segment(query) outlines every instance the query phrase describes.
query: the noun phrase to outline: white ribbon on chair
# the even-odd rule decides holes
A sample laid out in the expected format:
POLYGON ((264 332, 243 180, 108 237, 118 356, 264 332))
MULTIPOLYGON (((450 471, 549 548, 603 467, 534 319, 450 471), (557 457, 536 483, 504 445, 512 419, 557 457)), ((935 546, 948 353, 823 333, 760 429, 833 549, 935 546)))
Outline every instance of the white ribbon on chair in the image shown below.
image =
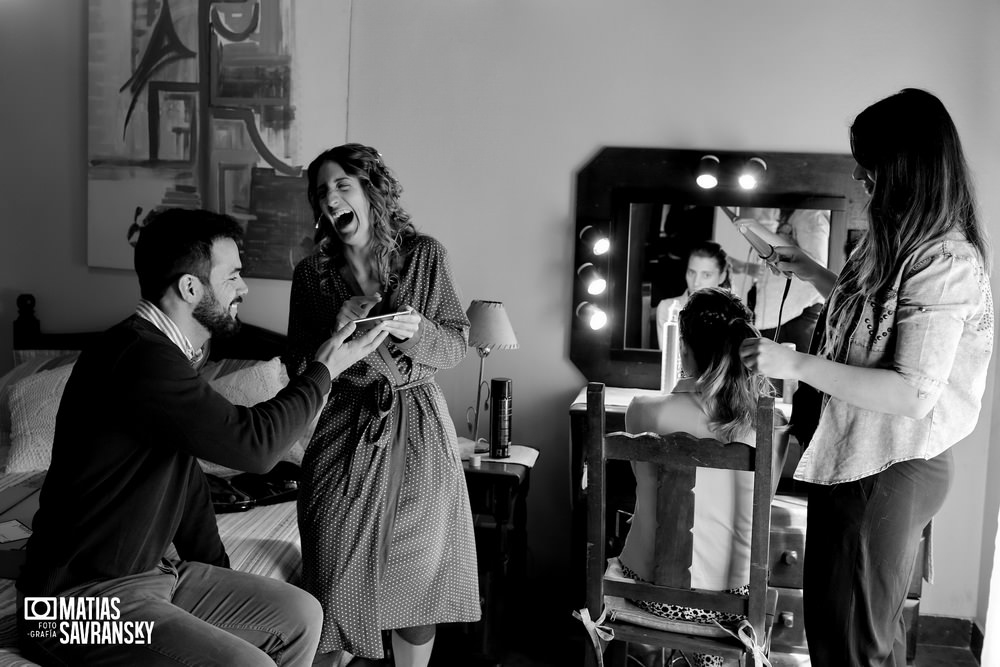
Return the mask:
POLYGON ((714 620, 715 625, 722 629, 738 641, 743 644, 753 657, 754 661, 754 667, 773 667, 764 653, 763 647, 758 644, 756 634, 754 629, 750 622, 744 619, 738 625, 735 633, 722 625, 718 621, 714 620))
POLYGON ((572 612, 573 616, 582 622, 591 640, 592 645, 594 649, 598 667, 603 667, 603 655, 604 649, 608 643, 614 639, 614 630, 604 625, 606 614, 606 609, 596 621, 591 619, 588 608, 583 608, 572 612))

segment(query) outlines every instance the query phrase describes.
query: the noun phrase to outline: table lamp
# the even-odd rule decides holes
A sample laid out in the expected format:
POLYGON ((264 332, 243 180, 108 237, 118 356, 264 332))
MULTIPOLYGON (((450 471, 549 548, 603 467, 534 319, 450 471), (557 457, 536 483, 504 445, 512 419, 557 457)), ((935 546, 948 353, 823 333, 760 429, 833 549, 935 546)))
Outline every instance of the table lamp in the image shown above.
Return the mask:
MULTIPOLYGON (((473 300, 467 312, 470 322, 469 345, 476 348, 480 356, 479 378, 474 415, 473 439, 478 443, 478 435, 480 411, 483 406, 482 393, 485 358, 495 349, 511 350, 519 348, 517 340, 502 302, 496 301, 473 300)), ((485 400, 489 402, 489 394, 485 400)))

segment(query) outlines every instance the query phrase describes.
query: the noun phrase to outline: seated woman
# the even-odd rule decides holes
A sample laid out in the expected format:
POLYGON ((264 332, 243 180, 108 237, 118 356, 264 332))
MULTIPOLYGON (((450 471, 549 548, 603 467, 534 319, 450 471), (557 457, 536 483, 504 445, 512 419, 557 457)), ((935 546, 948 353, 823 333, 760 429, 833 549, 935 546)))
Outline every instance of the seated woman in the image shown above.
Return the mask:
MULTIPOLYGON (((767 379, 743 366, 738 352, 743 339, 759 335, 751 323, 752 315, 736 295, 719 287, 692 292, 679 316, 681 361, 686 375, 667 395, 636 397, 626 411, 626 428, 630 433, 684 431, 700 438, 755 443, 754 414, 758 397, 772 392, 767 379)), ((694 550, 691 569, 691 587, 748 595, 753 473, 699 468, 695 489, 694 550)), ((637 480, 635 513, 620 559, 625 575, 640 581, 652 581, 655 568, 653 560, 656 525, 656 470, 651 463, 633 463, 633 471, 637 480)), ((691 608, 633 600, 641 609, 665 618, 711 624, 714 619, 722 623, 737 622, 741 617, 691 608)), ((723 665, 721 657, 695 654, 693 664, 699 667, 723 665)), ((773 478, 778 479, 785 452, 775 443, 773 478)))
POLYGON ((679 296, 660 300, 656 308, 656 331, 658 347, 662 348, 663 325, 670 321, 676 321, 677 315, 687 302, 690 293, 702 288, 713 287, 731 288, 730 278, 731 268, 727 254, 718 243, 707 240, 694 244, 689 252, 685 280, 688 288, 679 296))

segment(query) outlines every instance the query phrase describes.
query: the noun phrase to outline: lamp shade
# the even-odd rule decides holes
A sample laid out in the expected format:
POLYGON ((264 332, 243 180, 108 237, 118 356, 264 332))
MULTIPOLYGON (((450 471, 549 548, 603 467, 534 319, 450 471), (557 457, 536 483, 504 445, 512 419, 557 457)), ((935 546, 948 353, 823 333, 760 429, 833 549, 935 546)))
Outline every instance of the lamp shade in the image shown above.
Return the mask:
POLYGON ((516 337, 502 302, 496 301, 475 300, 470 304, 467 314, 471 324, 469 335, 469 345, 476 348, 481 348, 510 350, 519 348, 516 337))

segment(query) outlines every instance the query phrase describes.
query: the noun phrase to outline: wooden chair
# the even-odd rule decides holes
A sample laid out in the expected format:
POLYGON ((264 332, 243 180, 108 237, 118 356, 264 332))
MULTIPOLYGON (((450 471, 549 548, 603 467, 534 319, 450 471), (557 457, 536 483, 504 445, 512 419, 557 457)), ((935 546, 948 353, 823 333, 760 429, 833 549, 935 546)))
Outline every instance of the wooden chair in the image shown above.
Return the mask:
MULTIPOLYGON (((741 641, 717 627, 681 621, 669 623, 673 630, 661 630, 607 618, 600 621, 603 630, 613 631, 615 641, 638 642, 666 648, 718 655, 745 661, 740 664, 754 665, 753 651, 747 644, 757 643, 763 656, 769 650, 770 630, 777 599, 777 591, 767 588, 769 539, 772 491, 772 458, 774 451, 774 398, 759 398, 756 417, 756 446, 698 438, 686 433, 633 435, 620 432, 605 435, 604 384, 589 383, 587 393, 587 417, 584 436, 587 467, 587 520, 586 611, 591 619, 599 619, 605 609, 606 596, 657 602, 746 615, 754 641, 741 641), (691 588, 690 567, 692 563, 695 471, 700 467, 754 472, 750 576, 748 597, 691 588), (658 465, 657 514, 659 518, 655 539, 655 572, 653 584, 606 576, 605 531, 605 461, 612 459, 649 462, 658 465)), ((602 665, 601 642, 595 641, 594 662, 602 665)), ((624 660, 623 646, 613 652, 624 660)), ((740 634, 752 636, 745 624, 740 634)))

